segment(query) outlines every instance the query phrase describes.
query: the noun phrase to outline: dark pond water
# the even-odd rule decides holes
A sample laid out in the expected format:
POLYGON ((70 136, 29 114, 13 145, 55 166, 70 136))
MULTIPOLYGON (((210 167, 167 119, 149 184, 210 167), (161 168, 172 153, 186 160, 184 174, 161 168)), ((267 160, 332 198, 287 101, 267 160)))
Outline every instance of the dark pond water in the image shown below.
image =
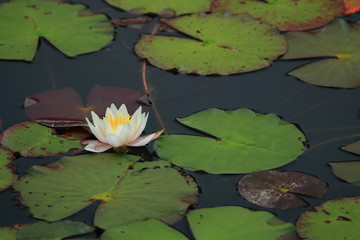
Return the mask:
MULTIPOLYGON (((291 210, 275 210, 259 207, 249 203, 240 197, 236 190, 237 181, 244 175, 213 175, 189 172, 196 180, 201 189, 199 203, 192 208, 199 208, 229 205, 236 205, 258 210, 266 210, 274 213, 283 220, 295 223, 300 214, 312 206, 320 204, 326 200, 347 196, 355 196, 360 194, 360 189, 335 178, 327 162, 358 160, 358 156, 343 151, 339 148, 360 138, 360 120, 359 116, 360 98, 360 89, 336 89, 312 86, 285 74, 298 66, 303 65, 306 61, 275 62, 271 67, 254 72, 229 76, 213 76, 209 77, 177 74, 160 70, 151 66, 147 66, 147 78, 156 107, 169 133, 197 134, 176 122, 174 118, 187 116, 195 112, 211 108, 232 109, 249 108, 261 113, 274 113, 280 116, 286 121, 297 124, 303 131, 309 140, 310 148, 296 160, 279 169, 284 170, 294 170, 316 175, 330 186, 324 200, 304 197, 310 207, 291 210)), ((16 61, 0 61, 0 70, 2 85, 0 97, 0 117, 2 121, 2 130, 15 123, 27 120, 22 108, 23 97, 42 91, 56 88, 73 87, 85 99, 90 89, 95 85, 129 87, 143 92, 141 73, 142 61, 134 54, 132 49, 141 32, 147 33, 152 29, 150 25, 148 29, 138 30, 118 27, 115 41, 103 50, 72 59, 66 57, 43 40, 33 64, 16 61)), ((20 208, 11 189, 0 192, 0 226, 36 222, 25 209, 20 208)), ((129 17, 133 15, 115 10, 101 1, 84 1, 76 1, 86 4, 95 11, 105 13, 112 18, 129 17)), ((17 160, 19 174, 24 174, 31 165, 47 163, 61 158, 61 156, 43 159, 31 158, 17 160)), ((95 204, 70 218, 91 223, 95 204)), ((152 132, 162 128, 151 109, 146 132, 152 132)), ((174 226, 189 235, 189 230, 186 220, 182 220, 174 226)), ((144 148, 139 150, 151 156, 144 148)), ((147 149, 152 152, 151 144, 147 149)), ((360 19, 359 15, 353 19, 360 19)))

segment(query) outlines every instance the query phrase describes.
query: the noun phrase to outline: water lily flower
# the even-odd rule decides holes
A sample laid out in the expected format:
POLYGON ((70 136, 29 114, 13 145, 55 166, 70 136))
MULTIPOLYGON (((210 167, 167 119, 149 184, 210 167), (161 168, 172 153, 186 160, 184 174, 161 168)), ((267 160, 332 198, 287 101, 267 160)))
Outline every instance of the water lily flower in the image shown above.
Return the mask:
POLYGON ((82 141, 86 144, 85 150, 96 152, 102 152, 112 148, 116 148, 124 146, 143 146, 160 136, 164 130, 164 129, 148 135, 140 136, 146 125, 148 117, 148 113, 142 113, 142 109, 141 106, 136 110, 132 116, 129 115, 126 107, 123 103, 118 110, 114 104, 112 104, 107 110, 105 115, 101 120, 95 112, 91 112, 93 124, 87 117, 86 120, 91 131, 98 140, 92 140, 82 141))

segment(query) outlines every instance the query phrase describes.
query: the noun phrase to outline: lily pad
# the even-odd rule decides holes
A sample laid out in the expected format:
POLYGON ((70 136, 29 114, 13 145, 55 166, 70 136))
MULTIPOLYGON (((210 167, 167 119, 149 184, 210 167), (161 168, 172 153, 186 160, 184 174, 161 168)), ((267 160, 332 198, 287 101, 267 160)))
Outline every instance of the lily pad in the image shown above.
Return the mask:
POLYGON ((16 234, 18 230, 14 228, 10 227, 0 227, 0 235, 2 240, 16 240, 16 234))
POLYGON ((360 140, 356 141, 346 146, 341 148, 342 149, 348 152, 353 153, 359 155, 360 155, 360 140))
POLYGON ((29 207, 29 211, 37 218, 44 219, 48 221, 55 221, 69 216, 98 200, 102 201, 95 214, 94 225, 105 229, 133 221, 154 218, 172 223, 182 217, 189 205, 196 203, 197 187, 192 178, 181 174, 168 163, 164 161, 148 162, 141 162, 135 163, 138 157, 124 154, 104 154, 89 154, 73 157, 64 157, 59 162, 46 166, 35 166, 30 169, 28 174, 15 185, 15 189, 21 193, 22 202, 29 207))
POLYGON ((202 12, 206 12, 210 11, 210 6, 211 0, 199 0, 195 1, 189 0, 174 1, 160 0, 154 0, 150 1, 146 0, 139 0, 135 1, 131 0, 106 0, 107 3, 115 7, 137 14, 142 14, 155 13, 162 16, 168 16, 166 17, 174 16, 191 13, 202 12))
POLYGON ((345 4, 345 14, 350 14, 358 12, 360 12, 360 1, 358 0, 344 0, 345 4))
POLYGON ((148 239, 165 240, 188 240, 188 238, 181 233, 172 228, 160 221, 153 219, 150 220, 133 222, 132 223, 124 224, 114 228, 105 231, 101 236, 100 240, 119 240, 117 239, 126 240, 144 240, 148 239))
POLYGON ((360 86, 360 69, 357 67, 360 63, 360 24, 350 25, 343 20, 339 19, 322 28, 307 32, 289 32, 285 34, 289 44, 289 51, 281 58, 285 60, 321 57, 331 57, 331 58, 318 61, 308 64, 289 73, 289 75, 294 76, 305 82, 315 85, 342 88, 354 88, 360 86))
POLYGON ((294 194, 299 194, 318 198, 322 198, 325 194, 328 186, 322 181, 316 177, 303 173, 292 171, 281 171, 271 170, 269 171, 257 172, 243 177, 239 182, 238 186, 238 190, 242 197, 243 197, 248 201, 254 204, 264 207, 280 209, 288 209, 301 207, 309 205, 304 201, 294 194))
POLYGON ((85 119, 86 117, 91 118, 90 112, 92 111, 96 112, 99 116, 103 116, 107 107, 108 107, 113 103, 118 107, 124 103, 127 107, 130 113, 134 112, 140 105, 139 99, 142 94, 136 90, 118 87, 114 87, 94 86, 88 95, 87 104, 85 107, 79 94, 73 88, 66 88, 46 91, 38 93, 32 96, 26 97, 24 106, 26 115, 31 119, 48 126, 57 127, 87 126, 85 119))
POLYGON ((67 152, 72 149, 77 150, 81 150, 84 148, 81 143, 81 141, 88 137, 88 133, 84 131, 82 135, 73 136, 66 135, 57 135, 53 134, 56 130, 44 126, 34 122, 21 122, 10 127, 4 131, 1 140, 1 144, 9 149, 14 152, 19 152, 23 156, 34 156, 38 157, 43 156, 57 155, 58 154, 67 152))
POLYGON ((37 49, 39 38, 43 37, 62 52, 68 56, 73 57, 77 55, 92 52, 98 50, 104 47, 112 41, 114 31, 109 20, 105 15, 92 13, 84 5, 78 4, 69 4, 59 0, 10 0, 12 1, 0 4, 0 32, 2 33, 0 37, 0 59, 22 60, 31 61, 34 57, 37 49))
MULTIPOLYGON (((232 206, 208 208, 191 211, 187 216, 192 232, 197 240, 241 239, 266 240, 277 240, 294 239, 295 233, 295 228, 292 224, 283 222, 279 219, 275 217, 272 213, 260 211, 252 211, 245 208, 232 206)), ((115 240, 119 239, 126 240, 143 240, 147 239, 168 240, 184 240, 189 239, 179 232, 161 222, 154 220, 134 222, 116 227, 108 230, 101 236, 101 240, 115 240)))
POLYGON ((360 187, 360 161, 350 161, 346 162, 339 162, 329 163, 332 168, 333 173, 338 177, 343 180, 356 185, 360 187))
POLYGON ((143 35, 135 46, 135 51, 140 58, 145 58, 152 64, 159 68, 167 70, 176 69, 181 73, 196 73, 201 75, 218 74, 224 75, 243 72, 252 71, 268 66, 280 55, 284 54, 287 48, 286 42, 282 35, 280 35, 274 27, 254 19, 249 15, 245 14, 234 16, 224 13, 217 13, 215 14, 202 14, 186 16, 164 20, 165 23, 179 31, 194 38, 187 38, 168 36, 163 36, 143 35))
POLYGON ((225 111, 217 109, 209 109, 184 118, 176 119, 181 123, 187 126, 211 135, 210 137, 206 137, 183 135, 169 135, 160 137, 155 143, 154 147, 156 151, 161 158, 181 167, 187 169, 195 171, 201 170, 216 174, 229 173, 227 174, 246 173, 275 168, 286 164, 293 160, 304 151, 304 145, 305 137, 301 131, 295 126, 284 121, 274 114, 269 114, 265 115, 254 112, 248 109, 240 109, 233 111, 225 111))
POLYGON ((279 219, 275 217, 272 213, 263 211, 253 211, 245 208, 232 206, 226 206, 224 207, 208 208, 191 211, 187 216, 192 232, 194 235, 196 240, 208 240, 231 239, 243 239, 266 240, 274 240, 287 239, 287 237, 294 234, 295 229, 292 224, 283 222, 279 219))
POLYGON ((17 180, 17 176, 14 171, 15 166, 14 168, 10 166, 10 162, 15 159, 12 152, 7 149, 0 147, 0 191, 5 189, 13 184, 13 182, 17 180))
POLYGON ((326 24, 342 14, 344 10, 344 4, 343 0, 315 0, 317 1, 309 0, 240 0, 214 0, 212 4, 212 12, 223 11, 228 11, 234 14, 245 13, 250 13, 255 18, 271 24, 277 27, 282 31, 291 31, 306 30, 319 27, 326 24))
POLYGON ((360 197, 350 197, 348 198, 341 198, 328 201, 305 212, 301 215, 297 222, 297 231, 302 238, 309 240, 320 240, 339 239, 356 240, 360 239, 360 233, 359 229, 360 219, 360 197))
POLYGON ((16 240, 60 240, 68 237, 85 234, 94 231, 94 227, 88 225, 84 223, 75 221, 66 220, 64 221, 50 223, 46 222, 40 222, 25 226, 19 230, 16 235, 16 240))

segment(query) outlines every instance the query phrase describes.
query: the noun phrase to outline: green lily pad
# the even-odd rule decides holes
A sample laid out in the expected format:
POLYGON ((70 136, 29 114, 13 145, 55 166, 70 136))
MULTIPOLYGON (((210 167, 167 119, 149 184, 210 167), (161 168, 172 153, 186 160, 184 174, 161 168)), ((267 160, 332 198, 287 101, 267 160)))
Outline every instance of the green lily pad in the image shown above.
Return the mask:
POLYGON ((279 219, 275 217, 272 213, 263 211, 253 211, 245 208, 232 206, 226 206, 224 207, 208 208, 191 211, 187 216, 191 228, 196 240, 242 239, 265 240, 274 240, 287 239, 290 235, 294 235, 295 228, 292 224, 283 222, 279 219))
POLYGON ((88 133, 84 131, 80 136, 78 132, 73 136, 70 131, 65 135, 53 135, 54 130, 53 128, 49 128, 34 122, 21 122, 10 127, 3 132, 3 135, 1 140, 1 144, 9 149, 14 152, 19 152, 23 156, 41 156, 58 155, 56 154, 67 152, 71 149, 82 150, 83 148, 81 141, 88 137, 88 133))
POLYGON ((295 194, 299 194, 318 198, 322 198, 325 194, 327 189, 326 183, 314 176, 300 172, 290 171, 284 171, 270 170, 268 171, 256 172, 245 176, 239 181, 238 190, 242 197, 254 204, 264 207, 280 209, 288 209, 301 207, 309 205, 295 194))
POLYGON ((73 57, 77 55, 87 53, 98 50, 106 46, 113 38, 113 29, 108 18, 105 15, 95 14, 86 9, 85 5, 77 4, 69 4, 59 0, 10 0, 12 1, 0 4, 0 32, 2 33, 0 37, 0 59, 24 60, 30 61, 34 58, 40 37, 44 37, 53 45, 62 52, 68 56, 73 57))
MULTIPOLYGON (((208 208, 191 211, 187 216, 192 232, 197 240, 241 239, 264 240, 276 240, 295 239, 295 228, 292 224, 283 222, 279 219, 275 217, 272 213, 260 211, 252 211, 245 208, 232 206, 208 208)), ((161 222, 154 220, 134 222, 116 227, 108 230, 101 236, 101 240, 145 240, 149 239, 166 240, 184 240, 189 239, 179 232, 161 222)))
POLYGON ((252 71, 265 67, 271 64, 274 59, 285 53, 287 46, 285 39, 278 32, 274 27, 254 19, 249 15, 245 14, 234 16, 225 13, 207 14, 203 14, 186 16, 164 20, 165 23, 179 31, 196 39, 167 36, 163 36, 143 35, 135 46, 135 51, 140 58, 146 58, 152 64, 159 68, 167 70, 176 69, 181 73, 196 73, 201 75, 218 74, 224 75, 243 72, 252 71))
POLYGON ((16 234, 18 230, 14 228, 10 227, 0 227, 0 235, 2 240, 16 240, 16 234))
POLYGON ((143 14, 154 13, 158 14, 162 16, 174 16, 191 13, 202 12, 206 12, 210 11, 210 6, 211 0, 199 0, 195 1, 189 0, 174 1, 160 0, 154 0, 150 1, 146 0, 139 0, 135 1, 131 0, 106 0, 107 3, 115 7, 137 14, 143 14))
POLYGON ((21 193, 22 202, 29 207, 29 211, 37 218, 54 221, 67 217, 84 208, 93 202, 98 200, 102 201, 95 214, 94 224, 104 229, 128 222, 151 218, 159 219, 171 223, 181 218, 190 204, 196 203, 197 187, 192 178, 181 174, 168 163, 164 161, 134 163, 139 157, 128 155, 127 154, 89 154, 73 157, 64 157, 59 162, 46 166, 35 166, 30 169, 28 174, 15 185, 15 189, 21 193))
POLYGON ((350 161, 346 162, 339 162, 329 163, 329 164, 332 168, 333 173, 339 178, 347 182, 351 183, 355 185, 360 186, 360 161, 350 161))
POLYGON ((323 240, 336 239, 356 240, 360 239, 360 233, 359 229, 360 219, 360 197, 350 197, 348 198, 341 198, 328 201, 305 212, 301 215, 297 222, 297 231, 302 238, 309 240, 323 240))
POLYGON ((341 148, 342 149, 348 152, 353 153, 359 155, 360 155, 360 140, 356 141, 346 146, 341 148))
POLYGON ((285 60, 321 57, 331 57, 331 58, 318 61, 308 64, 289 73, 289 75, 294 76, 305 82, 315 85, 342 88, 354 88, 360 86, 360 81, 359 77, 360 73, 358 66, 360 63, 360 24, 352 25, 347 24, 344 20, 339 19, 322 28, 308 32, 289 32, 285 34, 289 44, 289 51, 281 58, 285 60))
POLYGON ((309 0, 261 0, 214 0, 212 4, 212 12, 223 11, 228 11, 234 14, 244 13, 247 12, 257 19, 267 22, 277 27, 282 31, 292 31, 305 30, 320 27, 331 21, 342 14, 345 8, 343 0, 315 0, 317 1, 309 0))
POLYGON ((14 168, 10 166, 10 162, 15 159, 12 152, 7 149, 0 147, 0 191, 5 189, 13 184, 13 182, 17 180, 17 176, 14 171, 15 166, 14 168))
POLYGON ((304 151, 304 145, 305 137, 301 131, 294 125, 282 121, 279 117, 274 114, 269 114, 265 115, 256 113, 248 109, 240 109, 233 111, 225 111, 217 109, 209 109, 184 118, 177 119, 180 123, 208 134, 214 137, 206 137, 183 135, 169 135, 160 137, 155 143, 155 150, 161 158, 181 167, 187 169, 195 171, 202 170, 216 174, 229 173, 227 174, 245 173, 276 168, 288 163, 293 160, 304 151))
POLYGON ((121 225, 117 227, 106 230, 101 236, 100 240, 145 240, 149 239, 164 240, 189 240, 183 234, 170 227, 162 222, 152 219, 145 221, 139 221, 121 225))
POLYGON ((50 223, 46 222, 40 222, 25 226, 19 230, 16 235, 16 240, 60 240, 68 237, 85 234, 94 231, 95 228, 84 223, 75 221, 66 220, 64 221, 50 223))

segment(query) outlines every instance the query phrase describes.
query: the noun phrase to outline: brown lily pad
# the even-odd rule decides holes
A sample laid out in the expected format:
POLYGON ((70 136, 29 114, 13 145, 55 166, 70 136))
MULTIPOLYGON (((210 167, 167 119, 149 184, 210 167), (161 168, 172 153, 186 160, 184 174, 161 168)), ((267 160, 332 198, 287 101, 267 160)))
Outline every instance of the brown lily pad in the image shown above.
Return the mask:
POLYGON ((319 198, 323 197, 327 189, 326 183, 315 177, 308 174, 292 171, 284 171, 270 170, 268 171, 256 172, 245 176, 239 181, 238 190, 242 197, 254 204, 264 207, 280 209, 288 209, 301 207, 307 205, 307 203, 294 194, 299 194, 319 198))
POLYGON ((88 96, 87 105, 85 106, 81 97, 73 88, 67 88, 52 90, 41 92, 31 96, 26 97, 24 105, 26 115, 31 119, 50 127, 62 127, 85 126, 87 125, 85 119, 86 117, 90 118, 91 111, 96 112, 99 116, 103 116, 107 107, 108 107, 113 103, 118 107, 124 103, 131 114, 133 112, 141 105, 138 100, 142 95, 142 93, 132 89, 118 87, 94 86, 88 96))

